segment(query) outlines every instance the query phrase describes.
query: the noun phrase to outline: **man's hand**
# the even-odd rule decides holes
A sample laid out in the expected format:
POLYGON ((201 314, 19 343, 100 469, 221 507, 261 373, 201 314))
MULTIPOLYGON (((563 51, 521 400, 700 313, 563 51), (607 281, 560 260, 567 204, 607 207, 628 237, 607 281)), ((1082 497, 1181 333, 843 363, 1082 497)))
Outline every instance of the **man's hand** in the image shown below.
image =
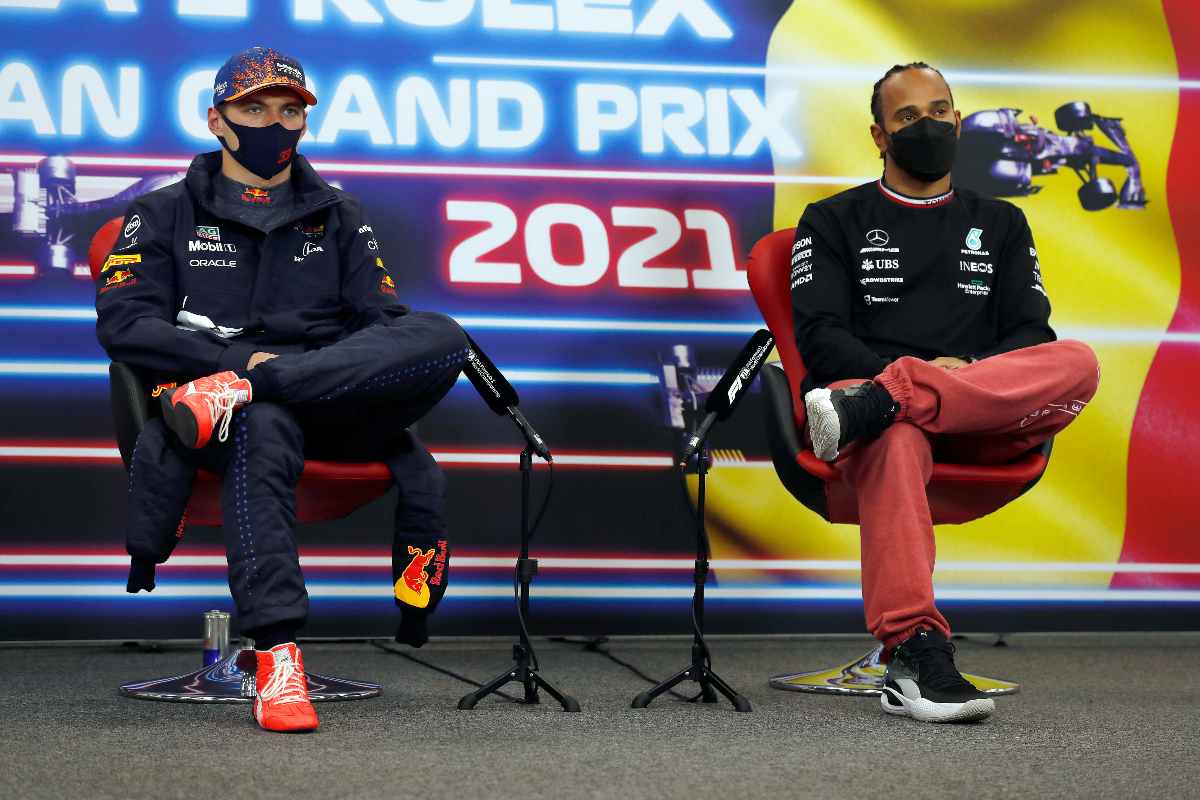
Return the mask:
POLYGON ((934 359, 929 362, 933 365, 940 368, 948 370, 954 370, 969 366, 970 362, 964 360, 956 357, 947 356, 943 356, 934 359))
POLYGON ((265 352, 255 352, 250 358, 247 363, 247 370, 251 370, 256 366, 266 361, 277 357, 277 354, 265 352))

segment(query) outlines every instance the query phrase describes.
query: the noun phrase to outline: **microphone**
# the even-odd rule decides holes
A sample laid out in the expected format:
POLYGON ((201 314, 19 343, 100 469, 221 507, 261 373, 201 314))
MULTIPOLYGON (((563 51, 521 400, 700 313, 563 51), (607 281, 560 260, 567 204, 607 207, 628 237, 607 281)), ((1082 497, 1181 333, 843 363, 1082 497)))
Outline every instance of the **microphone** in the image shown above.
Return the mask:
POLYGON ((509 416, 517 426, 531 449, 548 463, 553 461, 551 454, 545 442, 528 421, 519 409, 519 397, 517 392, 494 364, 469 335, 467 335, 468 349, 463 371, 492 411, 501 416, 509 416))
POLYGON ((749 340, 731 364, 709 395, 705 403, 706 415, 694 433, 689 437, 678 462, 680 467, 684 467, 699 448, 714 423, 719 420, 723 421, 729 417, 762 367, 766 357, 771 352, 775 342, 773 335, 767 329, 760 329, 749 340))

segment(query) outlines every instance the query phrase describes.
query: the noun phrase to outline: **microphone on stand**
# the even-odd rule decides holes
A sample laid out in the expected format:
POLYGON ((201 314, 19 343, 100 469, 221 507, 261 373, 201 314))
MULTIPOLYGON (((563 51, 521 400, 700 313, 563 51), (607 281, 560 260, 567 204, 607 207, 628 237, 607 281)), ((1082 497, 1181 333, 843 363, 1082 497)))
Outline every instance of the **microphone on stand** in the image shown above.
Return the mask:
POLYGON ((515 564, 513 587, 518 619, 520 623, 519 640, 513 647, 513 663, 498 676, 459 700, 458 710, 474 709, 480 700, 515 682, 523 686, 525 703, 538 703, 539 688, 552 697, 568 712, 580 712, 579 703, 575 698, 559 691, 542 676, 530 637, 527 622, 530 604, 530 586, 538 570, 538 561, 529 555, 530 540, 537 529, 548 506, 553 484, 553 459, 545 442, 519 410, 519 398, 516 391, 468 334, 468 349, 463 371, 489 407, 497 414, 510 417, 524 436, 526 445, 520 454, 521 490, 521 529, 520 550, 515 564), (550 464, 546 494, 530 526, 530 482, 533 452, 550 464))
POLYGON ((504 377, 500 371, 469 335, 467 335, 468 347, 466 362, 462 370, 490 408, 498 415, 510 417, 521 432, 529 446, 536 454, 548 462, 552 462, 553 458, 545 442, 521 412, 519 408, 519 397, 515 389, 504 377))
POLYGON ((694 433, 689 437, 678 461, 680 467, 684 467, 700 447, 714 423, 719 420, 723 421, 731 415, 747 389, 757 375, 775 344, 774 336, 767 329, 760 329, 751 337, 708 396, 705 405, 706 414, 694 433))

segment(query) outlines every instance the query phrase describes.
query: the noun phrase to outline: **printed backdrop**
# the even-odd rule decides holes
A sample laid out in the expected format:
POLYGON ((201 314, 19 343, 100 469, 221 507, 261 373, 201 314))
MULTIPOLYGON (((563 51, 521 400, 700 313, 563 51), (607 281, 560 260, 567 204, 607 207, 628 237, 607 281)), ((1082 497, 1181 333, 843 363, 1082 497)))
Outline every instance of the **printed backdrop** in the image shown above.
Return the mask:
MULTIPOLYGON (((557 454, 552 503, 533 545, 543 564, 534 589, 534 629, 546 633, 687 631, 695 480, 669 468, 689 417, 680 409, 710 386, 760 322, 741 264, 759 236, 794 224, 807 203, 878 176, 879 162, 868 134, 870 85, 893 63, 921 59, 943 67, 966 123, 955 180, 1019 203, 1032 224, 1059 334, 1089 341, 1104 367, 1100 394, 1055 448, 1047 475, 1032 493, 977 523, 939 528, 938 593, 958 628, 1194 627, 1200 607, 1200 504, 1191 483, 1200 450, 1200 401, 1184 372, 1200 338, 1198 165, 1183 133, 1200 123, 1200 15, 1185 0, 1077 2, 918 3, 696 0, 108 0, 0 0, 0 639, 198 636, 202 609, 230 608, 219 530, 191 528, 152 595, 124 595, 125 476, 113 439, 105 357, 94 337, 93 291, 84 260, 90 236, 134 197, 177 179, 195 152, 217 149, 203 122, 216 69, 232 51, 263 43, 302 60, 318 98, 301 149, 327 179, 364 199, 404 301, 457 317, 521 391, 523 408, 557 454)), ((716 563, 708 610, 713 631, 861 631, 856 528, 824 524, 782 490, 767 455, 761 396, 751 393, 734 419, 716 428, 708 513, 716 563)), ((434 633, 507 633, 513 631, 511 569, 518 529, 517 434, 462 382, 418 430, 450 475, 453 570, 434 633)), ((386 635, 396 619, 390 596, 390 497, 337 522, 298 531, 313 606, 310 635, 386 635)), ((536 493, 549 482, 539 466, 536 493)))

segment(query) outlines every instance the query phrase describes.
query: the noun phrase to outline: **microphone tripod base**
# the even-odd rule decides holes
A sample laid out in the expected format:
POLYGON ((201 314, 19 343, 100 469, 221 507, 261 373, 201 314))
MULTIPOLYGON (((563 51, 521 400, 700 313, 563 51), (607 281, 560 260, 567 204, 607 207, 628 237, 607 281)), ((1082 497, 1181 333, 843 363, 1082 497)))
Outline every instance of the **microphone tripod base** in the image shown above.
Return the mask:
POLYGON ((637 695, 632 702, 632 708, 639 709, 645 708, 657 697, 667 692, 684 681, 693 681, 699 683, 701 692, 701 701, 707 703, 718 703, 718 692, 730 701, 737 712, 752 712, 752 707, 748 700, 735 690, 705 664, 700 644, 693 644, 692 652, 693 658, 692 663, 683 670, 652 688, 637 695))
POLYGON ((540 702, 538 688, 542 689, 562 706, 565 712, 580 712, 580 705, 574 697, 561 693, 541 676, 531 664, 528 650, 521 644, 515 644, 513 650, 514 666, 501 674, 477 690, 462 697, 456 706, 460 710, 471 710, 483 698, 498 691, 510 683, 518 683, 524 687, 524 704, 536 704, 540 702))

